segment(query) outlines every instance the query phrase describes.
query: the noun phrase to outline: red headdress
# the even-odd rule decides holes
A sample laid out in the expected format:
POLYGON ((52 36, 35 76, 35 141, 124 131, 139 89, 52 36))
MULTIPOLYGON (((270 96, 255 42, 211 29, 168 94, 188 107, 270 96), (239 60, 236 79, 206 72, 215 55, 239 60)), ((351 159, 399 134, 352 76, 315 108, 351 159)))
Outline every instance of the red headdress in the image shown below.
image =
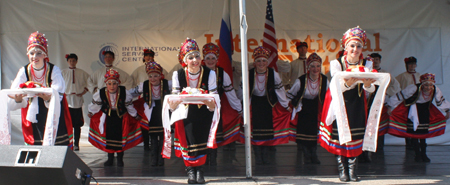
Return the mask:
POLYGON ((220 49, 219 46, 216 45, 212 43, 208 43, 204 45, 202 50, 203 52, 203 56, 205 59, 206 55, 210 54, 214 54, 217 58, 219 57, 219 53, 220 49))
POLYGON ((258 46, 258 47, 254 49, 253 55, 252 55, 254 60, 256 60, 258 58, 262 57, 266 59, 268 59, 270 57, 271 53, 271 51, 262 46, 258 46))
POLYGON ((48 40, 44 37, 46 36, 38 31, 36 31, 29 36, 27 50, 27 54, 31 49, 36 48, 38 48, 44 52, 46 56, 47 57, 43 60, 47 62, 49 61, 48 56, 48 40))
POLYGON ((313 62, 319 62, 321 65, 322 61, 322 60, 320 56, 315 53, 313 53, 310 55, 309 56, 306 61, 306 65, 308 66, 313 62))
POLYGON ((180 63, 183 67, 186 67, 187 65, 185 62, 185 57, 191 53, 197 52, 201 52, 199 50, 199 48, 195 40, 187 38, 183 44, 182 42, 178 56, 178 59, 180 63))
POLYGON ((145 63, 146 67, 146 73, 149 74, 153 72, 159 73, 162 77, 163 79, 164 77, 163 72, 163 68, 157 63, 153 61, 152 61, 145 63))
POLYGON ((421 83, 428 82, 432 82, 434 85, 435 81, 435 74, 430 73, 426 73, 420 76, 420 81, 421 83))
POLYGON ((110 80, 115 80, 120 84, 121 82, 119 78, 120 78, 120 76, 119 72, 113 69, 109 69, 106 73, 104 77, 105 79, 104 81, 105 83, 110 80))
POLYGON ((363 30, 358 26, 354 28, 352 28, 350 29, 345 32, 341 41, 341 45, 344 49, 345 47, 349 41, 354 40, 356 40, 362 43, 362 44, 364 47, 367 39, 367 37, 365 31, 363 30))

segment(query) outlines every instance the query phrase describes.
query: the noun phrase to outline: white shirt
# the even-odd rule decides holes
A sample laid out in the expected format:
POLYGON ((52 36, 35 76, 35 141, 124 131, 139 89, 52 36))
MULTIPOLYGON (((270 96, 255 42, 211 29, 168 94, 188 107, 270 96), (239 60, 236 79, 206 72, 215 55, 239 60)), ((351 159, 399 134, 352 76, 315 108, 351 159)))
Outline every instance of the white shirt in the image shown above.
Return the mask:
MULTIPOLYGON (((309 85, 305 88, 303 98, 309 99, 313 99, 317 97, 319 94, 319 90, 321 85, 320 81, 315 85, 314 85, 309 82, 307 83, 311 85, 309 85)), ((286 95, 291 101, 299 92, 302 85, 299 79, 296 79, 295 83, 293 85, 286 95)), ((302 103, 303 102, 299 101, 298 106, 298 108, 296 104, 292 106, 297 107, 295 110, 296 112, 300 112, 301 111, 302 103)), ((328 89, 329 85, 329 81, 327 79, 327 85, 325 91, 328 89)))
MULTIPOLYGON (((210 72, 208 82, 208 90, 210 94, 217 94, 216 75, 215 71, 214 70, 210 70, 210 72)), ((174 71, 173 73, 172 80, 172 94, 177 94, 182 91, 181 90, 178 78, 178 71, 174 71)), ((200 73, 193 75, 189 74, 189 87, 193 88, 197 88, 197 87, 199 80, 201 81, 200 76, 199 78, 200 73)))
MULTIPOLYGON (((277 95, 278 101, 284 108, 288 107, 289 101, 286 96, 285 89, 282 84, 282 82, 280 78, 278 73, 274 70, 274 85, 275 91, 277 95)), ((255 78, 255 82, 253 90, 253 94, 257 96, 266 96, 266 75, 265 73, 258 75, 258 72, 255 78)), ((249 75, 253 75, 255 74, 251 74, 249 75)))
MULTIPOLYGON (((337 59, 330 61, 330 72, 332 77, 333 77, 335 73, 342 71, 341 64, 337 59)), ((348 90, 352 89, 356 87, 357 83, 352 84, 350 87, 346 87, 344 82, 343 82, 341 87, 343 91, 344 92, 348 90)), ((368 88, 365 88, 363 84, 363 89, 369 93, 371 93, 375 91, 375 87, 376 86, 372 85, 368 88)), ((372 70, 373 62, 367 59, 365 67, 369 69, 370 70, 372 70)), ((346 70, 346 66, 343 66, 344 71, 346 70)), ((368 97, 367 95, 366 97, 368 97)))
POLYGON ((90 75, 83 70, 78 68, 72 69, 68 68, 63 70, 62 71, 62 76, 63 76, 66 88, 65 90, 66 96, 67 101, 70 108, 81 108, 83 105, 84 101, 82 96, 80 97, 76 95, 79 94, 83 93, 85 89, 88 90, 87 87, 87 81, 90 75))
MULTIPOLYGON (((93 100, 88 106, 88 111, 93 114, 94 114, 100 111, 102 106, 102 101, 100 95, 100 91, 96 91, 93 95, 93 100)), ((137 113, 137 112, 132 103, 132 95, 126 89, 126 96, 125 103, 127 111, 132 117, 136 117, 137 113)), ((107 90, 104 92, 109 93, 110 98, 111 108, 113 110, 117 109, 116 108, 116 104, 115 106, 117 93, 110 93, 107 90)), ((119 87, 118 90, 116 91, 119 91, 119 87)))
POLYGON ((407 72, 402 73, 394 78, 400 83, 400 87, 402 90, 404 89, 408 86, 412 84, 416 84, 420 83, 420 73, 416 72, 414 73, 410 73, 406 71, 407 72))
MULTIPOLYGON (((404 101, 403 97, 406 99, 410 98, 417 90, 417 85, 415 84, 411 84, 403 90, 401 92, 404 95, 402 96, 399 91, 396 95, 390 97, 388 103, 389 106, 393 109, 398 106, 398 105, 404 101)), ((444 112, 449 110, 450 108, 450 103, 444 98, 442 93, 440 89, 436 86, 433 86, 436 88, 434 97, 435 103, 437 108, 444 112)), ((417 101, 415 102, 418 103, 424 103, 430 101, 430 99, 425 99, 422 94, 423 93, 419 93, 418 96, 419 96, 417 101)))

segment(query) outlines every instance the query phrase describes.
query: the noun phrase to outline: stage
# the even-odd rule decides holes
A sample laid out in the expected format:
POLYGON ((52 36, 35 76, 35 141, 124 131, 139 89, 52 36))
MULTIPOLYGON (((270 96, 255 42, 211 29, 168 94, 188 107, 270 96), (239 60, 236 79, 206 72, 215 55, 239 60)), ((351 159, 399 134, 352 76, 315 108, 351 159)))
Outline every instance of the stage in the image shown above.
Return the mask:
MULTIPOLYGON (((304 165, 300 154, 295 144, 277 146, 275 151, 270 151, 271 164, 265 165, 253 165, 253 179, 246 179, 244 145, 238 144, 235 151, 223 151, 223 147, 218 149, 217 166, 204 166, 205 177, 209 184, 235 184, 239 183, 250 184, 328 184, 340 183, 337 177, 338 173, 334 156, 329 153, 322 148, 318 146, 320 165, 308 164, 304 165)), ((363 183, 378 184, 423 184, 432 183, 445 184, 449 183, 450 165, 450 146, 429 146, 427 152, 432 163, 426 163, 414 162, 414 150, 406 150, 404 146, 385 146, 385 150, 374 154, 371 163, 359 163, 357 172, 363 183)), ((124 157, 125 167, 103 167, 107 157, 105 153, 91 146, 81 146, 79 151, 75 151, 79 156, 93 171, 93 176, 102 184, 114 183, 125 184, 173 184, 186 183, 186 175, 183 162, 180 158, 174 157, 165 160, 165 165, 161 167, 150 167, 150 152, 146 152, 139 146, 126 151, 124 157)))

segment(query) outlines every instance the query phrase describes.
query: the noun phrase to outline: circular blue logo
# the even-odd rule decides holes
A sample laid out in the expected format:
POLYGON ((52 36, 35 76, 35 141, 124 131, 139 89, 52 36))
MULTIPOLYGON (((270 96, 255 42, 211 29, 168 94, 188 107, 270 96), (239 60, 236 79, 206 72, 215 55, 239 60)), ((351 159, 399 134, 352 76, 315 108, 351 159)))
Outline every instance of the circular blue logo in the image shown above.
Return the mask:
POLYGON ((105 64, 104 58, 105 58, 103 54, 104 51, 109 51, 113 52, 115 56, 114 55, 114 59, 113 63, 114 65, 118 57, 118 51, 116 47, 109 45, 107 45, 102 48, 101 49, 99 53, 99 58, 102 64, 105 64))

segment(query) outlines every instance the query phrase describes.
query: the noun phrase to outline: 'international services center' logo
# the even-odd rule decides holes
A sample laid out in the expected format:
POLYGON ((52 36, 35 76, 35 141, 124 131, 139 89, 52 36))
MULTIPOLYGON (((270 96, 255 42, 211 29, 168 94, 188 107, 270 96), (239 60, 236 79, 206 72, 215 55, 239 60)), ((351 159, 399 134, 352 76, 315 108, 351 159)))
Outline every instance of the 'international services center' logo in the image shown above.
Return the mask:
POLYGON ((104 60, 105 56, 103 54, 104 51, 110 51, 114 53, 115 55, 113 63, 114 67, 115 66, 121 61, 117 58, 119 58, 119 54, 118 47, 116 44, 107 42, 109 43, 105 43, 100 46, 100 50, 98 54, 99 56, 99 61, 100 65, 105 65, 105 61, 104 60))

